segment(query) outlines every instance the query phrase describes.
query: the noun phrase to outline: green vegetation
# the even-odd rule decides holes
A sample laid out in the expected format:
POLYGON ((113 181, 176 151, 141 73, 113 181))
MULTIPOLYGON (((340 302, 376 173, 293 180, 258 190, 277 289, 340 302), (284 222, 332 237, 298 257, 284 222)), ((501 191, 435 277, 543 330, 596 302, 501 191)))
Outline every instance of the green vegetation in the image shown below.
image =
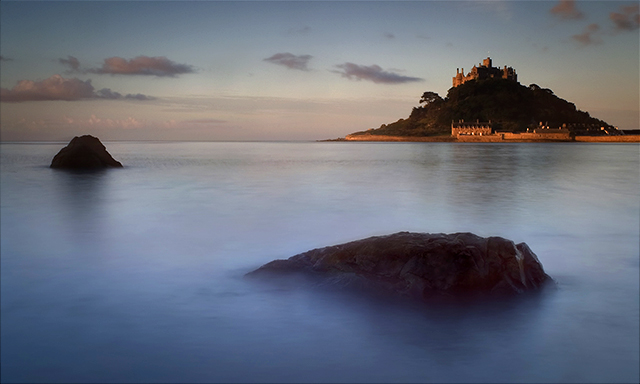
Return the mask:
POLYGON ((472 122, 477 120, 493 122, 494 130, 521 132, 537 126, 542 122, 554 128, 560 127, 565 123, 575 134, 592 128, 611 127, 606 122, 591 117, 588 112, 577 110, 574 104, 558 97, 549 89, 542 88, 535 84, 526 87, 514 81, 504 79, 471 80, 457 87, 450 88, 445 99, 434 92, 425 92, 420 99, 421 106, 415 107, 409 117, 378 128, 355 134, 366 134, 396 136, 425 136, 448 135, 451 131, 451 122, 462 120, 472 122))

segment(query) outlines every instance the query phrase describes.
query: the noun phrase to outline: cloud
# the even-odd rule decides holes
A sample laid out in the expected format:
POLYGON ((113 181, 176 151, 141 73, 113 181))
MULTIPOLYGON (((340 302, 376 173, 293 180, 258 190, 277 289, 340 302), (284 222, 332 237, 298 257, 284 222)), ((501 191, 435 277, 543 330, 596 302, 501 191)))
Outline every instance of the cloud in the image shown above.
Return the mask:
POLYGON ((592 45, 602 43, 601 39, 594 35, 600 28, 598 24, 593 23, 589 24, 581 34, 573 35, 572 38, 578 42, 584 45, 592 45))
POLYGON ((389 32, 385 32, 387 33, 384 33, 384 37, 391 40, 396 38, 395 34, 389 32))
POLYGON ((308 63, 312 57, 311 55, 299 55, 297 56, 290 53, 277 53, 270 57, 263 60, 265 61, 284 66, 290 69, 308 71, 308 63))
POLYGON ((5 88, 0 88, 0 101, 5 102, 41 101, 48 100, 63 100, 70 101, 93 97, 94 88, 91 84, 91 80, 82 81, 76 78, 66 79, 59 75, 54 75, 49 78, 42 81, 20 80, 14 88, 10 90, 5 88))
POLYGON ((395 84, 422 81, 425 79, 415 77, 411 77, 400 75, 396 73, 383 70, 380 66, 376 65, 367 66, 354 64, 354 63, 347 62, 343 64, 337 65, 335 66, 341 70, 332 72, 341 74, 344 77, 349 79, 366 80, 376 83, 389 84, 395 84))
POLYGON ((79 71, 80 63, 78 59, 72 56, 68 56, 67 59, 61 59, 63 58, 58 59, 58 62, 62 64, 70 67, 72 71, 79 71))
POLYGON ((140 75, 163 77, 174 77, 180 74, 185 74, 194 73, 195 69, 191 66, 186 64, 178 64, 164 57, 157 57, 140 56, 129 60, 119 57, 113 57, 105 59, 101 68, 89 69, 88 72, 99 74, 103 74, 140 75))
POLYGON ((630 6, 625 6, 621 7, 621 13, 615 12, 610 12, 610 17, 611 21, 615 24, 615 29, 619 31, 632 31, 640 28, 640 5, 632 5, 630 6))
POLYGON ((575 19, 580 19, 584 18, 584 14, 576 8, 575 4, 575 0, 560 0, 558 4, 552 8, 551 8, 549 12, 554 15, 566 20, 575 19))
POLYGON ((202 140, 202 134, 210 133, 208 138, 213 140, 218 139, 217 135, 221 133, 230 133, 237 132, 238 125, 225 121, 214 119, 202 119, 202 124, 195 120, 182 120, 158 118, 149 119, 138 116, 117 114, 118 117, 111 116, 89 111, 83 109, 79 115, 63 115, 50 118, 44 118, 20 117, 12 122, 8 119, 3 120, 3 138, 5 134, 13 140, 34 140, 34 133, 37 138, 47 140, 55 139, 62 135, 72 137, 79 132, 89 133, 112 140, 146 140, 150 139, 159 140, 176 140, 185 139, 185 133, 193 140, 202 140), (207 124, 208 120, 212 121, 207 124))
POLYGON ((125 119, 115 119, 99 117, 93 114, 88 118, 84 119, 80 118, 64 117, 64 124, 78 126, 86 129, 95 128, 116 128, 127 129, 144 128, 150 124, 144 120, 140 120, 130 116, 125 119))
POLYGON ((13 61, 13 59, 0 55, 0 61, 13 61))
POLYGON ((108 88, 103 88, 103 89, 96 91, 94 95, 95 98, 104 99, 117 100, 121 99, 130 100, 140 100, 144 101, 149 100, 153 100, 156 98, 141 94, 129 94, 123 95, 117 92, 113 92, 108 88))
POLYGON ((85 81, 75 78, 68 79, 64 78, 60 75, 56 74, 47 79, 41 81, 21 80, 13 89, 0 88, 0 102, 7 102, 48 101, 62 100, 65 101, 74 101, 86 99, 113 99, 146 100, 152 100, 152 97, 140 94, 131 94, 123 95, 117 92, 114 92, 107 88, 95 91, 90 79, 85 81))

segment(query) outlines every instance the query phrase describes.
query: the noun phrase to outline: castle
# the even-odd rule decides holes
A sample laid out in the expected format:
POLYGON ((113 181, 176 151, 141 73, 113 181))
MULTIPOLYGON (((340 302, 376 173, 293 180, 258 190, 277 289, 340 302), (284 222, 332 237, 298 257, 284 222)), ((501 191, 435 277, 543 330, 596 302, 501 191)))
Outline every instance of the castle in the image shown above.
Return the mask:
POLYGON ((505 65, 503 69, 492 67, 492 61, 490 57, 488 57, 478 66, 474 66, 469 74, 465 76, 463 67, 461 72, 457 68, 457 73, 455 77, 453 77, 453 87, 456 87, 468 81, 478 79, 480 80, 490 78, 501 78, 511 80, 517 82, 517 75, 514 69, 505 65))

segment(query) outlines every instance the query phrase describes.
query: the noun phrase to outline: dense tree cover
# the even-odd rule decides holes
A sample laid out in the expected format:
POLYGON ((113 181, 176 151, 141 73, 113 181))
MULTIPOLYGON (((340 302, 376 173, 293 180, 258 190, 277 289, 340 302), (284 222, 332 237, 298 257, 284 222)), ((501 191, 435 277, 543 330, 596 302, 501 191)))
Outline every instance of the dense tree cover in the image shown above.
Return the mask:
POLYGON ((471 80, 457 87, 450 88, 444 99, 434 92, 425 92, 419 101, 422 105, 413 109, 409 117, 367 132, 378 135, 411 136, 429 136, 450 134, 452 121, 462 120, 472 122, 477 120, 494 122, 494 130, 524 131, 528 128, 537 126, 540 122, 547 123, 552 127, 559 127, 566 123, 570 127, 577 124, 609 126, 606 122, 591 117, 588 112, 579 111, 574 104, 558 97, 549 89, 542 88, 534 83, 527 87, 513 81, 502 79, 471 80))

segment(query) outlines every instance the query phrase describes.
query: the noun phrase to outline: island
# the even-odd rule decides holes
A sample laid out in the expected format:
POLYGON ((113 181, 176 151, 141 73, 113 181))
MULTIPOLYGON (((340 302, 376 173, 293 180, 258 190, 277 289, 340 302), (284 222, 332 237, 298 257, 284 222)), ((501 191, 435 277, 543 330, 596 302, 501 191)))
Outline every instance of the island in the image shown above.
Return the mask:
POLYGON ((274 260, 249 273, 249 277, 272 277, 278 279, 293 275, 302 275, 313 278, 325 286, 383 292, 423 300, 440 299, 444 298, 510 296, 538 290, 552 279, 545 273, 538 258, 525 243, 517 244, 501 237, 482 237, 469 233, 439 234, 400 232, 391 235, 377 236, 342 244, 311 250, 283 260, 274 260))
POLYGON ((466 73, 458 68, 452 80, 452 86, 444 98, 435 92, 425 91, 419 101, 420 106, 414 107, 409 117, 369 130, 352 133, 336 141, 413 141, 436 142, 559 142, 587 141, 592 142, 640 142, 639 131, 623 131, 576 108, 575 104, 556 96, 552 90, 533 84, 525 86, 518 82, 516 70, 511 67, 495 68, 489 57, 466 73))

